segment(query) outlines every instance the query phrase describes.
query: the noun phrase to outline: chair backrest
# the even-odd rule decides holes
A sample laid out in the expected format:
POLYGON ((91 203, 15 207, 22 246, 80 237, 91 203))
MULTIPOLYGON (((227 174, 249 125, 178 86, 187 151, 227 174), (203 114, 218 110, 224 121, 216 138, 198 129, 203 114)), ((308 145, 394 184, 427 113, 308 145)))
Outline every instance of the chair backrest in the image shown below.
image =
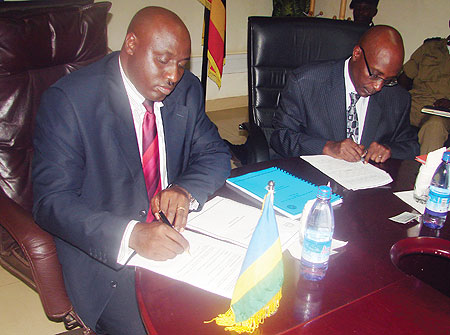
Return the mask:
POLYGON ((390 251, 391 260, 397 268, 408 275, 412 275, 426 283, 446 295, 450 297, 450 241, 445 239, 433 237, 420 236, 403 239, 394 244, 390 251))
POLYGON ((274 113, 278 106, 280 94, 286 83, 286 76, 288 72, 302 65, 315 61, 331 60, 344 58, 351 55, 353 48, 363 33, 367 30, 368 26, 347 21, 318 18, 280 17, 248 17, 248 73, 249 121, 262 129, 268 140, 272 131, 272 120, 274 113))
POLYGON ((66 1, 63 4, 49 7, 46 1, 30 2, 31 9, 22 4, 11 7, 0 6, 0 173, 0 187, 6 195, 26 209, 31 209, 32 203, 31 172, 33 122, 43 91, 60 78, 65 75, 104 56, 107 52, 107 33, 106 29, 107 15, 111 4, 106 2, 84 5, 79 5, 89 1, 84 0, 66 1))
POLYGON ((40 0, 26 0, 22 1, 12 1, 0 2, 0 13, 3 13, 7 11, 26 10, 41 8, 45 11, 48 7, 66 7, 72 5, 83 5, 92 4, 95 0, 44 0, 46 1, 40 0))

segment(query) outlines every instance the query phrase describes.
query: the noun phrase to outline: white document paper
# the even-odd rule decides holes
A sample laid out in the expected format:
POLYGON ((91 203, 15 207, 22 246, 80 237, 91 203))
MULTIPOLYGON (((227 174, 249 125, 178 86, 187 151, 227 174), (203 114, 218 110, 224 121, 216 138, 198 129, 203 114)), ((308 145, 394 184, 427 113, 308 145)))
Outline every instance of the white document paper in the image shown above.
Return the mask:
POLYGON ((394 195, 395 195, 419 212, 421 214, 423 214, 425 210, 425 204, 417 202, 414 198, 413 196, 414 190, 409 190, 411 191, 407 191, 395 192, 394 195))
POLYGON ((310 156, 302 156, 300 157, 315 167, 328 176, 347 189, 351 190, 355 190, 373 188, 386 185, 393 181, 390 175, 386 172, 370 164, 365 164, 362 162, 349 162, 331 157, 326 155, 314 155, 310 156))
POLYGON ((182 281, 210 292, 220 295, 224 297, 231 298, 245 255, 247 249, 232 244, 217 240, 207 236, 184 230, 183 235, 190 243, 190 247, 189 254, 186 252, 170 260, 164 261, 156 261, 150 260, 139 255, 135 255, 128 263, 128 265, 138 266, 177 280, 182 281))
MULTIPOLYGON (((190 212, 188 219, 187 228, 197 231, 216 238, 228 241, 243 247, 247 248, 255 228, 261 215, 261 209, 250 206, 228 199, 221 197, 215 197, 206 203, 200 212, 190 212)), ((283 251, 286 249, 294 235, 299 231, 300 225, 299 220, 291 219, 281 215, 276 215, 276 219, 278 227, 280 239, 283 251)))

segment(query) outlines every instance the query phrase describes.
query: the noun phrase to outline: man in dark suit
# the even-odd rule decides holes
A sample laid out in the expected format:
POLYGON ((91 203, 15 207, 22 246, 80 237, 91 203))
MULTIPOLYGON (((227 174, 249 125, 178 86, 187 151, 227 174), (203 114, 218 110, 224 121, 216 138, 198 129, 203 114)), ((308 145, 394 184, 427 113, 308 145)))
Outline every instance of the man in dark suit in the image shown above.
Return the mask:
POLYGON ((333 61, 311 64, 298 68, 289 76, 285 88, 281 94, 279 108, 275 114, 273 123, 275 130, 271 137, 271 147, 283 157, 322 154, 349 161, 359 161, 362 157, 366 161, 384 162, 391 157, 402 159, 412 159, 418 152, 417 136, 409 122, 410 97, 407 91, 395 85, 397 76, 402 66, 404 54, 402 38, 396 30, 387 26, 375 26, 365 33, 353 50, 352 56, 348 60, 333 61))
POLYGON ((77 312, 86 324, 100 334, 146 334, 139 314, 134 289, 134 268, 125 266, 133 252, 154 260, 164 260, 172 258, 188 249, 189 243, 181 234, 187 220, 188 209, 197 209, 223 184, 230 171, 230 155, 215 127, 205 114, 201 85, 195 76, 184 69, 190 57, 190 36, 184 24, 174 13, 159 7, 147 7, 138 12, 131 21, 120 53, 112 53, 99 61, 63 78, 44 93, 36 120, 34 143, 35 150, 33 166, 34 196, 34 216, 37 222, 54 236, 68 294, 77 312), (148 147, 144 127, 149 117, 152 121, 152 129, 156 131, 148 147), (158 220, 160 210, 175 224, 175 230, 158 220), (149 179, 142 166, 152 166, 149 179), (149 187, 152 183, 156 186, 150 194, 149 187))

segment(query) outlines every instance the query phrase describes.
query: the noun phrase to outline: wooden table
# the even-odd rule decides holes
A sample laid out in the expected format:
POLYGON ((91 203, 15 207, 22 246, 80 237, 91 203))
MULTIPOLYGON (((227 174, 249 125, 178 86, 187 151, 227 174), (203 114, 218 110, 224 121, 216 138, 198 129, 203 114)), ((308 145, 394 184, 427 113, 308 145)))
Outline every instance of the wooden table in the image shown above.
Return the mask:
MULTIPOLYGON (((256 330, 256 334, 450 334, 450 298, 444 295, 412 276, 408 276, 396 268, 390 260, 390 249, 394 243, 404 238, 422 235, 433 236, 450 240, 450 221, 439 231, 420 227, 414 222, 403 226, 387 219, 402 212, 413 210, 391 192, 412 189, 419 164, 413 161, 400 161, 391 159, 386 163, 377 165, 390 173, 394 180, 389 186, 369 190, 349 191, 331 181, 332 191, 343 196, 345 202, 335 209, 335 229, 334 238, 350 242, 339 254, 330 257, 329 268, 324 279, 319 282, 310 282, 302 279, 298 260, 292 258, 287 251, 284 255, 285 280, 282 299, 278 311, 256 330)), ((136 286, 141 312, 149 333, 168 334, 231 334, 215 323, 203 324, 229 308, 230 300, 140 268, 136 269, 136 286)), ((318 185, 326 184, 330 178, 299 158, 281 160, 261 163, 233 170, 232 176, 272 166, 277 166, 318 185)), ((259 203, 242 195, 226 185, 217 194, 260 207, 259 203)))

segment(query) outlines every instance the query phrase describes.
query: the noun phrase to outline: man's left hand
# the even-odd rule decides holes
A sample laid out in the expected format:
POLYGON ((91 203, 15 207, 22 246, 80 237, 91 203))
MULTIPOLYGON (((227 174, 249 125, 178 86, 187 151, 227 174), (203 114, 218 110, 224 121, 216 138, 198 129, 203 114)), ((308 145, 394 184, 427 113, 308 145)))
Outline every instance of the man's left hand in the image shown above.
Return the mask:
POLYGON ((434 106, 436 107, 440 107, 449 109, 450 107, 450 100, 448 99, 443 98, 439 99, 434 102, 434 106))
POLYGON ((376 142, 372 142, 367 150, 367 153, 364 158, 364 163, 368 163, 370 159, 377 163, 382 163, 384 162, 391 157, 391 152, 390 148, 387 147, 380 144, 376 142))
POLYGON ((158 213, 160 210, 165 214, 167 218, 174 226, 177 231, 182 232, 186 226, 190 203, 189 192, 183 188, 177 185, 173 186, 161 191, 152 198, 151 203, 151 210, 157 220, 161 220, 158 213))

